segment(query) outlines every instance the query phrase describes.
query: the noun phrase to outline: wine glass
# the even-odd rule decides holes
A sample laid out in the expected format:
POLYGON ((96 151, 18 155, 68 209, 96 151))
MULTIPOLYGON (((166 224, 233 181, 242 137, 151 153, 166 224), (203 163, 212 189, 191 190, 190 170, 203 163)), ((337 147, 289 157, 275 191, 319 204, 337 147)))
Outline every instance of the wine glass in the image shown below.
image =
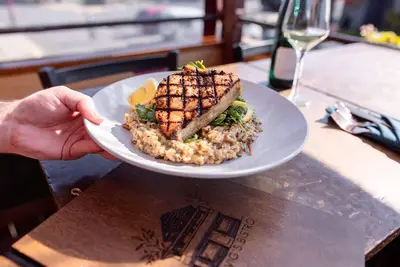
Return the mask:
POLYGON ((282 28, 284 35, 295 50, 297 59, 296 68, 291 91, 288 97, 289 100, 298 106, 307 106, 309 101, 299 96, 299 80, 302 75, 303 65, 303 61, 305 53, 310 50, 325 39, 329 34, 331 7, 331 0, 288 0, 289 2, 285 15, 282 28))

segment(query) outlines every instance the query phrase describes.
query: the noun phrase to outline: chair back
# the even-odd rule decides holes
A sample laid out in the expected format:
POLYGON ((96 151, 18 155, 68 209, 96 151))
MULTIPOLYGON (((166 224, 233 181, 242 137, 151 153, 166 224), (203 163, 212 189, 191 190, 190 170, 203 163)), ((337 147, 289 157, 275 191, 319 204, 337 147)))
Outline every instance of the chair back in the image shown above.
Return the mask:
POLYGON ((177 70, 178 66, 178 51, 171 51, 166 54, 146 56, 138 58, 117 60, 112 60, 98 63, 94 63, 71 67, 58 69, 51 67, 44 67, 39 70, 39 75, 43 88, 47 88, 96 78, 117 74, 128 72, 138 73, 158 70, 163 69, 167 69, 171 71, 177 70))

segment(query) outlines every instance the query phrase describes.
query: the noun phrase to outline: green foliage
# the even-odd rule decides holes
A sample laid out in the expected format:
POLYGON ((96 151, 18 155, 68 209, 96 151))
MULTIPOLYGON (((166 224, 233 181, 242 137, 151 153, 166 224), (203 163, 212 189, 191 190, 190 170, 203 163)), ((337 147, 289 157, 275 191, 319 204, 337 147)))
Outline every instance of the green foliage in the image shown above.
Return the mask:
POLYGON ((219 115, 211 124, 213 126, 229 126, 229 125, 242 123, 242 119, 246 113, 247 111, 245 107, 237 106, 229 106, 229 108, 219 115))
POLYGON ((198 134, 193 134, 195 135, 191 138, 186 139, 185 142, 186 143, 188 143, 198 140, 199 136, 198 134))
POLYGON ((181 70, 186 66, 190 66, 196 68, 205 70, 207 69, 203 63, 203 60, 200 61, 190 62, 185 65, 185 66, 177 68, 181 70))
POLYGON ((150 107, 146 107, 146 106, 141 104, 137 104, 136 106, 135 104, 135 111, 141 121, 146 122, 154 122, 156 121, 155 112, 155 105, 154 105, 150 107))

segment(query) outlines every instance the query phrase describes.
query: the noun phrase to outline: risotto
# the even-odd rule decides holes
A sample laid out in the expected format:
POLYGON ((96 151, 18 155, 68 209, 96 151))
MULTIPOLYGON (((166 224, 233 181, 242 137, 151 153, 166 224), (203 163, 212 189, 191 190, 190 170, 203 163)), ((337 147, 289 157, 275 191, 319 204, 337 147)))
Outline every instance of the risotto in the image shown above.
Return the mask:
POLYGON ((153 157, 170 161, 183 163, 200 165, 209 164, 219 164, 226 160, 234 159, 243 155, 247 151, 251 156, 251 144, 262 130, 261 124, 254 115, 251 120, 246 123, 227 126, 205 126, 199 133, 199 137, 196 139, 187 140, 183 142, 167 139, 160 130, 158 123, 148 122, 141 122, 135 111, 125 115, 125 122, 124 127, 130 131, 133 145, 143 152, 153 157))

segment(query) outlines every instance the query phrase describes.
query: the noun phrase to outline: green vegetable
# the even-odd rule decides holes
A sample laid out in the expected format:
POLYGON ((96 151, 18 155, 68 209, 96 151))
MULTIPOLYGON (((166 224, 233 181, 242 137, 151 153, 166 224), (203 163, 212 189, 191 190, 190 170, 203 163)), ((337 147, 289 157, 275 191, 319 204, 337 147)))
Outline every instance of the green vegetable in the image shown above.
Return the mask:
POLYGON ((242 96, 239 96, 236 100, 238 101, 245 102, 246 102, 242 96))
POLYGON ((191 62, 190 62, 184 66, 191 66, 197 68, 197 65, 195 63, 191 62))
POLYGON ((221 114, 212 122, 212 125, 219 125, 223 124, 223 123, 226 118, 227 114, 225 112, 221 114))
POLYGON ((243 118, 247 111, 245 107, 237 106, 229 106, 227 110, 226 110, 217 117, 211 124, 213 126, 228 126, 234 124, 239 124, 242 122, 242 118, 243 118))
POLYGON ((195 64, 199 67, 197 68, 203 69, 205 69, 203 70, 207 69, 203 63, 203 60, 199 61, 196 61, 195 64))
POLYGON ((191 66, 196 68, 205 70, 207 69, 203 63, 203 60, 199 61, 191 62, 188 63, 184 66, 177 68, 180 70, 181 70, 186 66, 191 66))
POLYGON ((198 134, 196 134, 191 138, 189 138, 184 141, 186 143, 188 143, 198 140, 199 137, 198 134))
POLYGON ((136 106, 135 104, 135 111, 139 117, 140 120, 144 122, 154 122, 156 121, 155 112, 155 105, 151 106, 152 107, 147 107, 141 104, 137 104, 136 106))

